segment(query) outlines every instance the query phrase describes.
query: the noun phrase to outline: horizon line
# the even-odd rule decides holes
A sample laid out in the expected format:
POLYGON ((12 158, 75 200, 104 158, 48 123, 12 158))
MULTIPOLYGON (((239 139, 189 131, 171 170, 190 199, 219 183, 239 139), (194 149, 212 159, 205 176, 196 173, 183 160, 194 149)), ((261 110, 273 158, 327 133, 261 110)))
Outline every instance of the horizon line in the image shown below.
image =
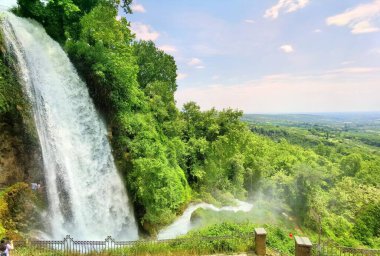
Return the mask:
POLYGON ((255 112, 257 113, 253 112, 247 113, 249 112, 244 112, 243 115, 309 115, 328 114, 372 114, 380 114, 380 110, 376 110, 374 111, 335 111, 315 112, 255 112))

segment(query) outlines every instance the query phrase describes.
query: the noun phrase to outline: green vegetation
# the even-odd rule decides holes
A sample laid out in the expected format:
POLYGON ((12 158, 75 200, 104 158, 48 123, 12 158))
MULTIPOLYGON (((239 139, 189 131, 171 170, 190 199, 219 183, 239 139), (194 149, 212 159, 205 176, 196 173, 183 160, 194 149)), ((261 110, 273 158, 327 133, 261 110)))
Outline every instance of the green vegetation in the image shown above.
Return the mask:
POLYGON ((37 201, 37 197, 29 188, 28 184, 24 183, 17 183, 0 192, 0 219, 2 220, 0 226, 0 236, 3 237, 6 235, 15 239, 20 239, 29 230, 37 227, 39 223, 37 216, 38 216, 36 207, 37 201))
POLYGON ((38 148, 38 139, 32 116, 30 112, 29 104, 25 97, 21 86, 18 81, 14 67, 13 59, 6 55, 2 36, 0 32, 0 132, 4 132, 6 131, 16 136, 23 141, 24 145, 30 145, 29 150, 34 146, 38 148))
MULTIPOLYGON (((302 186, 297 186, 301 182, 296 182, 296 188, 303 188, 291 197, 303 195, 297 202, 306 202, 307 209, 300 209, 297 214, 292 213, 299 218, 303 226, 316 230, 318 225, 317 220, 319 215, 322 220, 322 227, 325 236, 341 244, 349 246, 358 246, 362 244, 374 247, 379 247, 380 238, 379 227, 380 220, 377 213, 380 205, 380 148, 374 144, 364 143, 370 141, 374 134, 379 134, 380 128, 378 123, 379 115, 371 114, 371 118, 347 124, 347 123, 332 122, 326 123, 325 118, 320 118, 311 122, 300 116, 298 121, 285 121, 278 118, 270 121, 277 125, 268 124, 265 116, 252 117, 246 116, 245 119, 250 123, 250 127, 253 132, 261 134, 278 144, 287 143, 295 144, 310 155, 317 157, 315 163, 309 163, 303 168, 309 168, 316 164, 313 171, 309 172, 305 169, 300 173, 303 177, 302 186)), ((294 174, 282 176, 282 183, 290 178, 294 180, 294 174)), ((293 205, 287 200, 292 209, 297 209, 296 205, 293 205)))
MULTIPOLYGON (((249 222, 237 224, 228 222, 223 222, 219 224, 215 224, 205 228, 195 231, 193 231, 184 236, 184 238, 192 239, 196 239, 202 237, 216 237, 218 236, 235 237, 240 239, 232 239, 231 243, 232 242, 236 242, 227 246, 232 249, 227 251, 234 252, 245 252, 254 250, 254 243, 253 245, 254 236, 253 232, 255 227, 257 226, 249 222)), ((293 238, 289 237, 289 234, 294 234, 295 230, 284 228, 280 228, 276 226, 272 225, 264 225, 264 227, 268 233, 267 239, 267 243, 268 247, 273 248, 282 253, 289 255, 294 255, 294 242, 293 238)), ((206 238, 204 244, 207 244, 207 239, 206 238)), ((228 239, 226 242, 228 243, 228 239)))
POLYGON ((0 122, 17 123, 17 121, 21 119, 22 110, 26 105, 21 87, 18 83, 13 71, 10 66, 11 66, 10 60, 5 57, 3 50, 3 40, 0 33, 0 122))
MULTIPOLYGON (((276 206, 278 210, 292 216, 296 225, 306 229, 314 237, 319 228, 320 217, 324 236, 344 245, 380 247, 380 241, 378 212, 380 203, 380 157, 377 143, 379 132, 375 126, 371 126, 374 131, 350 130, 348 126, 336 127, 331 122, 321 125, 309 125, 304 121, 275 126, 254 121, 242 122, 242 112, 228 109, 221 111, 213 109, 202 112, 195 102, 186 103, 181 111, 175 107, 174 94, 176 87, 176 65, 173 58, 155 47, 153 42, 135 41, 126 18, 116 19, 115 1, 50 0, 46 5, 38 0, 19 0, 19 7, 15 12, 20 15, 34 18, 44 25, 50 35, 64 46, 76 68, 86 82, 97 107, 106 119, 117 165, 124 175, 141 227, 153 235, 161 227, 171 222, 186 206, 190 200, 201 199, 208 202, 223 204, 231 203, 234 198, 244 199, 264 195, 267 202, 276 206)), ((287 231, 274 229, 277 238, 268 243, 289 253, 292 249, 286 244, 287 231)), ((228 233, 231 227, 225 226, 215 231, 220 235, 228 233)), ((5 95, 0 103, 8 99, 8 90, 1 92, 5 95)), ((212 227, 202 233, 211 235, 214 231, 212 227)), ((247 224, 240 227, 251 231, 252 227, 247 224)), ((127 11, 129 2, 125 1, 127 11)))

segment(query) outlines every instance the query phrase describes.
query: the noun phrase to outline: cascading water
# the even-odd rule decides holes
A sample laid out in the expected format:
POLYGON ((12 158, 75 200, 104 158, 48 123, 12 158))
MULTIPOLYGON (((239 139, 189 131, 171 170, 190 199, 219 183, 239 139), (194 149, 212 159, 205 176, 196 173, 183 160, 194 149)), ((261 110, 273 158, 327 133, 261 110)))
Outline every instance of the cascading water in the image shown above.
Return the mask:
POLYGON ((107 132, 104 124, 97 113, 89 96, 86 86, 80 79, 65 53, 57 43, 50 38, 39 24, 30 20, 17 17, 4 11, 2 21, 3 35, 6 43, 8 52, 14 55, 18 66, 20 78, 25 86, 25 91, 31 102, 43 157, 46 187, 49 204, 49 210, 46 216, 50 238, 61 239, 68 234, 77 239, 84 239, 88 240, 103 239, 108 235, 121 239, 134 240, 138 238, 137 228, 124 186, 116 170, 107 137, 107 132))
POLYGON ((163 229, 158 233, 158 240, 167 239, 172 239, 180 235, 186 234, 188 232, 192 229, 197 227, 197 223, 193 223, 191 219, 192 215, 196 210, 200 208, 209 210, 217 212, 224 211, 229 211, 236 212, 240 211, 245 212, 249 212, 253 208, 252 204, 238 200, 236 200, 236 206, 226 206, 219 208, 211 204, 205 203, 191 204, 184 212, 179 218, 170 225, 163 229))

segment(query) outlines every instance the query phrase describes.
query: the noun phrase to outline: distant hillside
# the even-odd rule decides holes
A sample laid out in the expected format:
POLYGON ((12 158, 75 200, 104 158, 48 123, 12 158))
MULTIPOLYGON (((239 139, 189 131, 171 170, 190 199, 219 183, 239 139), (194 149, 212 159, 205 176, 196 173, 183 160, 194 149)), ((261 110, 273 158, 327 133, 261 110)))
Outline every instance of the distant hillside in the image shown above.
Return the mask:
POLYGON ((278 124, 295 123, 303 123, 324 124, 328 124, 343 125, 348 123, 359 124, 371 124, 380 126, 380 112, 363 112, 361 113, 358 112, 354 113, 326 113, 304 114, 245 114, 242 119, 246 121, 263 122, 269 122, 273 124, 278 123, 278 124))

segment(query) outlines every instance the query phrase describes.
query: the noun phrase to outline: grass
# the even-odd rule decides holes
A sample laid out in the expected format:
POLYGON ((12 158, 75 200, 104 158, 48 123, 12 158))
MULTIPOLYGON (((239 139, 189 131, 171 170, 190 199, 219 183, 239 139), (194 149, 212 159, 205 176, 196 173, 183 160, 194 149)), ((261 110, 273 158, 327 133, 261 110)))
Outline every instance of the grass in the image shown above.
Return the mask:
POLYGON ((66 246, 73 249, 64 251, 49 249, 49 247, 20 247, 16 248, 13 255, 18 256, 25 256, 34 255, 39 256, 88 255, 88 256, 95 255, 109 256, 118 255, 209 255, 221 253, 235 253, 252 251, 254 247, 253 242, 253 238, 248 236, 237 237, 229 236, 224 237, 212 237, 208 238, 202 237, 156 241, 139 241, 124 245, 116 244, 111 244, 111 249, 92 251, 91 252, 87 246, 87 254, 86 251, 86 245, 70 244, 66 246))

